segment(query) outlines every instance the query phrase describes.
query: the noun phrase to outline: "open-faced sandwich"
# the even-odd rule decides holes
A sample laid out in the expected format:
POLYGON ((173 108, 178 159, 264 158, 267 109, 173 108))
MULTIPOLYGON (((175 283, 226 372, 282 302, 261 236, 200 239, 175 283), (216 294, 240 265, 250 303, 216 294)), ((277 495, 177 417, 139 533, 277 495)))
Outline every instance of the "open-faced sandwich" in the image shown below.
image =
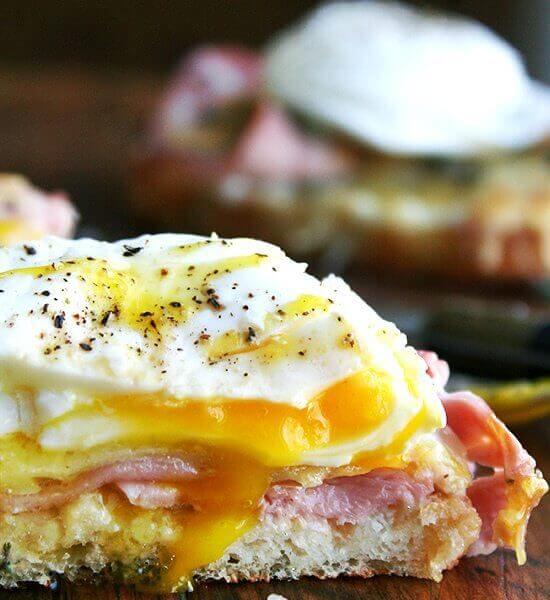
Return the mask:
POLYGON ((515 550, 519 563, 525 562, 524 544, 528 517, 548 487, 532 458, 480 398, 469 392, 445 392, 448 367, 434 355, 415 351, 393 324, 383 320, 338 278, 316 279, 276 247, 256 240, 166 234, 110 243, 84 239, 72 241, 52 237, 37 242, 0 249, 0 543, 0 584, 9 587, 28 580, 48 584, 57 573, 71 578, 102 575, 163 592, 188 588, 194 579, 211 578, 230 581, 388 573, 438 579, 465 554, 488 553, 501 546, 515 550), (482 476, 476 476, 476 464, 485 467, 482 476))
POLYGON ((66 195, 61 192, 46 193, 31 185, 29 181, 22 176, 14 174, 0 173, 0 245, 14 243, 18 241, 36 239, 48 235, 55 235, 67 237, 73 234, 78 215, 66 195))
POLYGON ((323 6, 303 21, 273 39, 262 56, 234 48, 203 48, 191 54, 183 63, 158 106, 146 145, 135 169, 133 202, 136 209, 173 228, 175 223, 228 234, 258 235, 275 241, 297 256, 331 255, 333 260, 349 259, 381 269, 414 273, 431 272, 451 277, 538 280, 550 275, 550 170, 545 145, 550 134, 550 93, 547 87, 530 79, 517 52, 485 27, 470 20, 412 9, 403 5, 375 0, 367 2, 337 2, 323 6))

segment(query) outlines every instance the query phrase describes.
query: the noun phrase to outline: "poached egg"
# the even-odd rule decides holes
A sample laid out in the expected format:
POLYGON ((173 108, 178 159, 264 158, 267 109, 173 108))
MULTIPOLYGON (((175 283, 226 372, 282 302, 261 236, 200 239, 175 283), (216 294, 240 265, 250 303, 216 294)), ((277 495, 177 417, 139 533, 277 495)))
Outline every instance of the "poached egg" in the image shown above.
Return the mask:
POLYGON ((550 92, 548 87, 529 78, 519 53, 485 26, 469 19, 411 8, 403 4, 371 0, 358 2, 335 2, 322 6, 301 22, 278 35, 267 49, 265 85, 273 95, 297 110, 321 120, 382 151, 405 155, 465 156, 494 151, 523 149, 540 141, 550 134, 550 92))
POLYGON ((356 454, 388 447, 416 419, 420 419, 411 436, 443 426, 443 411, 418 356, 394 326, 382 319, 336 276, 319 281, 275 246, 248 239, 229 240, 166 234, 110 243, 84 239, 75 241, 53 238, 29 244, 0 249, 0 398, 1 432, 34 435, 42 447, 52 450, 73 450, 138 438, 153 425, 141 421, 146 408, 186 413, 185 428, 167 422, 162 425, 166 437, 226 439, 262 455, 274 466, 293 464, 347 465, 356 454), (245 429, 256 417, 274 436, 264 439, 245 429))

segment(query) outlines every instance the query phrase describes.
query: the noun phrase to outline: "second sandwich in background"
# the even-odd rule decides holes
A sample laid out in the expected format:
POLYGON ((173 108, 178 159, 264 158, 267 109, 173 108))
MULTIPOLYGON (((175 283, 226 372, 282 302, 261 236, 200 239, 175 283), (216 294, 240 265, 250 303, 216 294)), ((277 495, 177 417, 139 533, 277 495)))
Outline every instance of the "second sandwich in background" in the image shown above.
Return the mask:
POLYGON ((547 87, 529 78, 518 52, 484 26, 466 19, 421 11, 397 3, 375 2, 339 2, 321 7, 302 22, 273 39, 263 57, 240 48, 201 48, 185 60, 158 106, 147 143, 135 169, 133 202, 137 210, 162 222, 226 234, 259 235, 280 243, 295 256, 332 255, 333 260, 351 260, 371 267, 410 272, 431 272, 452 277, 540 281, 550 273, 550 175, 545 148, 550 130, 550 95, 547 87))

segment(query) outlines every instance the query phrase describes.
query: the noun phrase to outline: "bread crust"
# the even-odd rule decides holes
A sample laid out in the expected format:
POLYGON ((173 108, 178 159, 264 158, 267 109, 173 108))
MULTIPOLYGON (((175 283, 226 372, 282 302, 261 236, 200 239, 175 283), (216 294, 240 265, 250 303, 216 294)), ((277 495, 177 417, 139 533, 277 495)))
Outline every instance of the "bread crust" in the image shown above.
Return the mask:
MULTIPOLYGON (((393 507, 371 515, 355 524, 338 524, 326 519, 287 518, 283 516, 269 516, 261 519, 258 525, 229 547, 219 560, 195 572, 196 579, 221 579, 229 582, 280 579, 296 579, 303 576, 330 578, 346 575, 365 577, 388 573, 440 580, 444 570, 452 567, 478 537, 481 521, 466 497, 448 496, 438 493, 431 496, 418 507, 393 507)), ((0 541, 5 551, 0 566, 0 586, 14 587, 23 582, 34 581, 47 586, 59 574, 72 580, 105 578, 140 585, 154 584, 167 559, 163 549, 163 539, 169 534, 170 522, 162 511, 144 528, 155 532, 145 540, 140 529, 121 531, 109 499, 97 492, 84 496, 59 511, 1 516, 0 541)))

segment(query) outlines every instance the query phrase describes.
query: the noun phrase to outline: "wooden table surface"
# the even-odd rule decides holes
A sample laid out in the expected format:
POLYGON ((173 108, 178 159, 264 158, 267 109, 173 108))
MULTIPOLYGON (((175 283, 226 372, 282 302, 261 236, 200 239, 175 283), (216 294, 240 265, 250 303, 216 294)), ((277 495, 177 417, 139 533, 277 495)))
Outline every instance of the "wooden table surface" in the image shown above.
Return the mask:
MULTIPOLYGON (((0 97, 0 125, 4 140, 0 148, 0 167, 24 172, 44 184, 68 189, 73 195, 82 213, 85 227, 101 228, 107 237, 117 237, 133 233, 136 227, 122 210, 113 221, 113 199, 120 194, 130 149, 139 139, 144 124, 160 88, 160 82, 154 76, 87 73, 81 70, 62 71, 58 69, 16 71, 0 67, 2 90, 0 97), (109 206, 112 222, 105 224, 103 208, 109 206)), ((200 584, 189 600, 220 600, 224 599, 265 600, 270 593, 279 593, 291 600, 332 598, 448 600, 550 599, 550 498, 546 497, 531 519, 528 538, 528 563, 520 569, 511 553, 498 552, 490 556, 462 560, 458 567, 447 573, 441 583, 394 577, 377 577, 369 580, 341 579, 334 581, 303 580, 299 582, 281 582, 233 585, 216 583, 200 584)), ((0 591, 0 600, 136 600, 150 597, 122 588, 111 586, 76 586, 60 581, 55 590, 32 587, 16 591, 0 591)), ((550 477, 550 424, 549 420, 517 429, 518 435, 545 474, 550 477)))

